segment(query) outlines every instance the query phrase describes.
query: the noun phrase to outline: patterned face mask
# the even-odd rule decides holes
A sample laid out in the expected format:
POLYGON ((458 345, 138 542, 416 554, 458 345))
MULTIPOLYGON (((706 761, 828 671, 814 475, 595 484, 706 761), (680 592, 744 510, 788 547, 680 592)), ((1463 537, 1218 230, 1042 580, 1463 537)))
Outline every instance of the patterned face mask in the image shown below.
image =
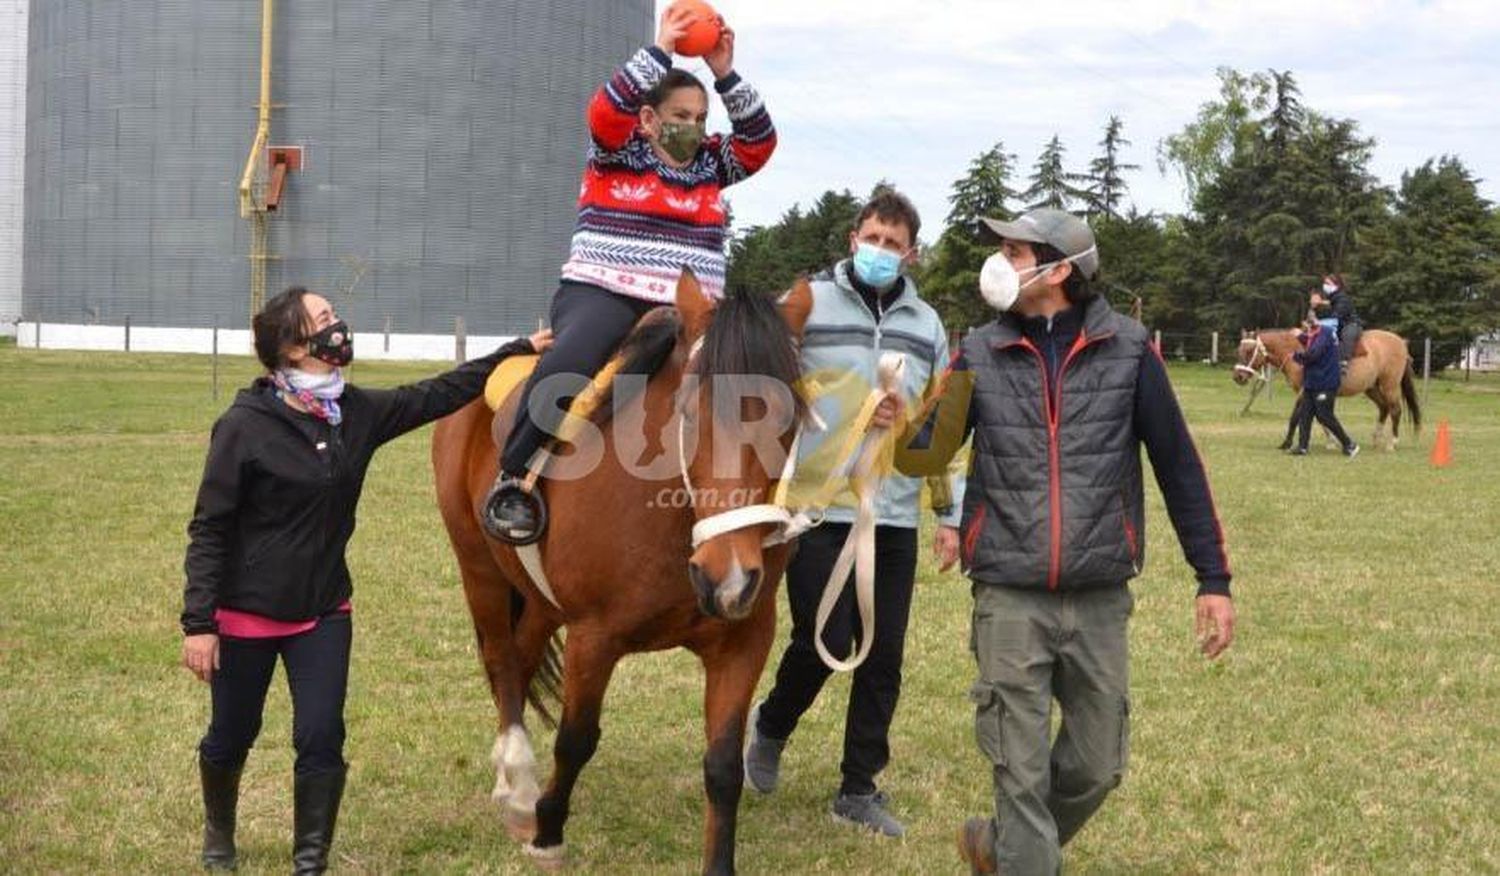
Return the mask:
POLYGON ((656 142, 677 162, 688 162, 697 152, 706 134, 705 126, 700 123, 679 123, 661 122, 661 132, 656 142))
POLYGON ((308 355, 333 366, 341 367, 350 363, 353 355, 352 334, 346 322, 338 320, 308 338, 308 355))

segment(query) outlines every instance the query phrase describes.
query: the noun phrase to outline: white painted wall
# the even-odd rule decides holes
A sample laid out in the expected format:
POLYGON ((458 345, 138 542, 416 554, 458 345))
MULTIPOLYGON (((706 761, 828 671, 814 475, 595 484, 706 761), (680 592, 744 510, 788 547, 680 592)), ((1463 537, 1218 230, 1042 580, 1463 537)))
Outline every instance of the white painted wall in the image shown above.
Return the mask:
POLYGON ((15 334, 15 321, 22 315, 22 255, 26 98, 28 0, 0 0, 0 335, 15 334))
MULTIPOLYGON (((124 351, 126 330, 123 326, 22 322, 18 324, 17 341, 19 347, 66 350, 124 351)), ((456 341, 453 335, 425 334, 392 334, 388 336, 378 331, 362 332, 355 326, 355 361, 386 360, 454 361, 456 354, 456 341)), ((130 330, 130 350, 134 352, 213 353, 214 329, 134 326, 130 330)), ((244 329, 219 329, 217 350, 223 355, 253 355, 251 333, 244 329)), ((469 335, 466 340, 465 352, 468 359, 481 356, 510 340, 513 336, 469 335)))

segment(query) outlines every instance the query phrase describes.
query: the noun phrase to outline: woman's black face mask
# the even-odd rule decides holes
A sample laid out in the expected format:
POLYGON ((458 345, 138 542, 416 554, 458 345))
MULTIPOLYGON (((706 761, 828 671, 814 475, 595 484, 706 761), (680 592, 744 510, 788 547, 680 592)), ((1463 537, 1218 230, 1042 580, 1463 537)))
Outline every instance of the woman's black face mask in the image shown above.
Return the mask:
POLYGON ((312 335, 308 340, 308 356, 337 367, 345 366, 352 361, 353 351, 352 334, 346 322, 339 320, 312 335))

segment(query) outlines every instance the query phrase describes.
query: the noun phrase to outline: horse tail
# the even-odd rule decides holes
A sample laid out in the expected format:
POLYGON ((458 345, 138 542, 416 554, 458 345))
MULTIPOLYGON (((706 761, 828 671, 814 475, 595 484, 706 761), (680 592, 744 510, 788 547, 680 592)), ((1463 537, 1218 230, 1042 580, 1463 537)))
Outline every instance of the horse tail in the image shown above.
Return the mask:
MULTIPOLYGON (((563 654, 561 633, 557 632, 550 637, 544 648, 536 669, 528 685, 526 699, 540 717, 546 727, 556 729, 562 703, 563 654)), ((513 588, 511 592, 511 610, 512 630, 518 626, 521 616, 528 608, 527 600, 521 592, 513 588)))
POLYGON ((1401 390, 1405 404, 1411 414, 1414 432, 1419 433, 1421 425, 1421 409, 1416 391, 1414 370, 1411 360, 1408 358, 1401 381, 1401 390))

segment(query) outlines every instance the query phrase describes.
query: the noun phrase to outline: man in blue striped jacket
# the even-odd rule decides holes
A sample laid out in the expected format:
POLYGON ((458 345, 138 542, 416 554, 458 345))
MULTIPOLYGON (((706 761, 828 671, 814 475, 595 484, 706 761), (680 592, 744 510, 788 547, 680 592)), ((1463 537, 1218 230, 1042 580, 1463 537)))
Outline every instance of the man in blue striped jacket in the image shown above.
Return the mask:
MULTIPOLYGON (((846 460, 835 459, 844 443, 854 412, 876 384, 877 365, 884 352, 905 354, 902 395, 909 406, 921 399, 948 363, 948 344, 942 321, 902 269, 913 262, 920 219, 910 200, 891 190, 881 190, 862 208, 850 237, 851 256, 812 283, 814 304, 803 336, 803 373, 814 390, 813 409, 829 428, 815 436, 805 434, 799 451, 798 484, 817 484, 846 460)), ((875 630, 859 631, 853 588, 847 585, 823 633, 829 653, 844 657, 854 636, 874 635, 868 658, 854 673, 846 720, 841 785, 831 807, 836 818, 890 837, 905 833, 873 781, 889 760, 888 733, 899 695, 904 642, 917 562, 921 480, 894 473, 883 479, 877 500, 875 630)), ((745 764, 747 781, 758 792, 769 793, 776 787, 781 753, 803 713, 809 708, 830 674, 817 653, 813 642, 817 604, 855 518, 852 496, 846 489, 827 510, 822 525, 802 536, 786 574, 793 625, 790 642, 778 666, 774 687, 751 713, 745 764)), ((930 480, 938 526, 933 547, 944 570, 956 562, 958 545, 955 479, 945 473, 930 480)))

